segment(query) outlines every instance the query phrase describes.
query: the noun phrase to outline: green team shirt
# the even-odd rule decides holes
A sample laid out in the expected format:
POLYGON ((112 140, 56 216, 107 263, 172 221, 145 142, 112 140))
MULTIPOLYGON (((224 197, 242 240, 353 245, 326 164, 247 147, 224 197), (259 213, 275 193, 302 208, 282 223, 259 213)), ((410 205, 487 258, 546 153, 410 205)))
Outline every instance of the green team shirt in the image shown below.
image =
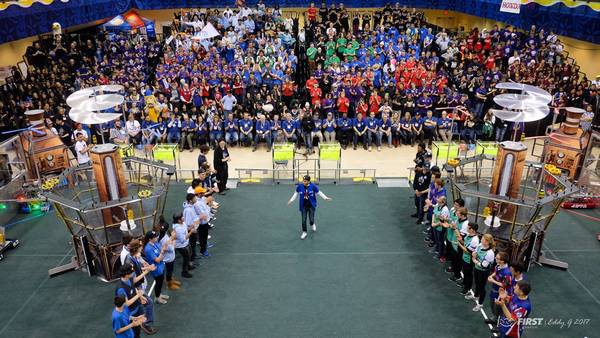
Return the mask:
POLYGON ((450 242, 454 251, 458 252, 458 242, 455 230, 456 229, 448 228, 446 234, 447 241, 450 242))
POLYGON ((343 52, 345 48, 347 43, 347 39, 342 37, 337 39, 337 46, 338 52, 343 53, 343 52))
MULTIPOLYGON (((468 248, 471 241, 475 236, 467 235, 464 239, 464 246, 468 248)), ((471 255, 467 252, 463 252, 463 256, 462 257, 464 262, 467 263, 471 263, 471 255)))
POLYGON ((335 54, 336 48, 336 42, 334 41, 328 41, 326 44, 326 54, 328 57, 334 54, 335 54))
POLYGON ((345 48, 343 52, 343 55, 349 59, 347 60, 353 61, 356 55, 356 49, 355 49, 351 47, 349 48, 345 48))
MULTIPOLYGON (((477 259, 480 263, 484 261, 486 257, 486 256, 491 249, 491 248, 486 250, 482 248, 481 243, 477 248, 476 253, 477 259)), ((476 270, 483 271, 489 270, 491 265, 487 265, 489 266, 486 268, 483 267, 479 264, 475 264, 474 266, 476 270)))
POLYGON ((349 43, 351 43, 352 47, 354 50, 358 50, 360 48, 360 44, 355 40, 353 40, 349 43))
POLYGON ((340 64, 341 61, 340 60, 338 56, 334 54, 326 60, 325 65, 326 66, 330 65, 331 64, 340 64))
POLYGON ((307 56, 307 57, 309 60, 310 61, 314 61, 316 57, 317 49, 318 48, 313 47, 309 47, 306 52, 307 56))
MULTIPOLYGON (((439 221, 440 217, 445 218, 449 217, 448 216, 448 210, 446 206, 446 205, 441 206, 441 207, 437 204, 436 204, 433 209, 432 224, 440 222, 439 221)), ((435 230, 440 232, 444 230, 443 226, 439 225, 434 227, 435 230)))

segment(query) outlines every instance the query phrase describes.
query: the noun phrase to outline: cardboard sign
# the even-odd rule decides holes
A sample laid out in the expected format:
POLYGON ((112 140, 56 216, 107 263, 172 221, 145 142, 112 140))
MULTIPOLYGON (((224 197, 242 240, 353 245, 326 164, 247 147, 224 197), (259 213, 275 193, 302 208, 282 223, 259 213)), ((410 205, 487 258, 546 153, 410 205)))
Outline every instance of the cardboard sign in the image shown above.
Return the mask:
POLYGON ((502 0, 501 6, 500 7, 500 11, 503 12, 507 12, 512 13, 519 14, 520 12, 521 1, 519 0, 502 0))

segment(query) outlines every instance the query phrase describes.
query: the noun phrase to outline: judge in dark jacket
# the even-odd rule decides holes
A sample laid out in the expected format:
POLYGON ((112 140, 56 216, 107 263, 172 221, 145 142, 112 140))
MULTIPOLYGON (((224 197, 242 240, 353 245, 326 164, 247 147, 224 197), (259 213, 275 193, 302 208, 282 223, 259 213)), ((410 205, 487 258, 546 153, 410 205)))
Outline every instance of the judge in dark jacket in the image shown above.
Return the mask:
POLYGON ((214 167, 217 172, 217 176, 219 192, 220 194, 224 194, 224 191, 228 189, 226 187, 228 176, 228 162, 231 160, 225 141, 221 139, 218 144, 214 152, 214 167))

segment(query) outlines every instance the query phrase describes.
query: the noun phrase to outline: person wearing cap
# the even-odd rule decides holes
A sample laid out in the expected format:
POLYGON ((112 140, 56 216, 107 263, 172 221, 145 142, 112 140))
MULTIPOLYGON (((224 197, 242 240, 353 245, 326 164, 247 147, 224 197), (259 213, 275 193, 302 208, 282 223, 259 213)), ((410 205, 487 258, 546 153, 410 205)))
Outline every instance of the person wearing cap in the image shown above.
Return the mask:
MULTIPOLYGON (((126 264, 122 265, 119 272, 120 277, 115 292, 115 297, 120 297, 124 298, 124 302, 120 305, 126 305, 129 316, 136 318, 136 322, 140 322, 139 324, 131 327, 133 334, 132 336, 137 338, 140 337, 140 333, 142 325, 146 320, 142 307, 141 300, 144 296, 144 291, 134 286, 133 277, 135 273, 133 266, 127 262, 126 264)), ((113 327, 116 337, 120 337, 116 334, 122 334, 128 330, 122 330, 125 326, 122 325, 122 314, 118 315, 117 324, 115 321, 115 316, 113 312, 113 327), (118 333, 117 331, 123 331, 118 333)))
POLYGON ((296 190, 295 192, 288 202, 288 206, 300 195, 301 197, 299 201, 299 207, 302 217, 302 233, 300 238, 303 240, 307 237, 307 215, 310 220, 311 230, 316 233, 315 213, 317 202, 316 195, 318 195, 326 201, 332 200, 319 190, 318 186, 312 183, 310 175, 305 175, 303 178, 303 183, 296 186, 296 190))
POLYGON ((189 271, 196 267, 190 266, 190 251, 189 240, 192 235, 197 231, 195 226, 190 227, 184 223, 184 216, 181 214, 177 214, 173 216, 173 230, 175 233, 175 252, 180 254, 182 257, 182 272, 181 274, 183 278, 191 278, 193 275, 189 271))
POLYGON ((155 265, 156 269, 151 273, 155 281, 155 286, 154 290, 155 296, 154 301, 159 304, 166 304, 170 297, 166 294, 162 294, 162 288, 164 281, 165 264, 163 260, 166 251, 168 247, 167 243, 160 245, 158 232, 151 230, 146 233, 144 239, 144 250, 145 258, 150 262, 155 265))
POLYGON ((429 186, 431 181, 431 173, 429 169, 429 163, 417 163, 415 170, 415 175, 413 179, 413 189, 415 193, 414 197, 415 201, 416 213, 410 216, 416 218, 417 218, 416 224, 420 224, 423 222, 424 214, 424 210, 425 200, 429 190, 429 186))

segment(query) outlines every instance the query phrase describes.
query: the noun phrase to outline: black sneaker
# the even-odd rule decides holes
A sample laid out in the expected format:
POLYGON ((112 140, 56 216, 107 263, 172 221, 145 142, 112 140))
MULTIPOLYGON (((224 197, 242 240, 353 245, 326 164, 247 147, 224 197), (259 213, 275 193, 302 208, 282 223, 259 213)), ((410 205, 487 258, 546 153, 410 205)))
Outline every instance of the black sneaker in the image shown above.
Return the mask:
POLYGON ((413 218, 417 218, 418 216, 418 214, 412 214, 411 217, 413 218))
POLYGON ((463 290, 462 289, 459 293, 460 295, 465 296, 468 294, 468 289, 467 291, 463 290))
POLYGON ((186 271, 182 272, 182 277, 185 278, 192 278, 193 276, 192 274, 186 271))
POLYGON ((448 273, 452 273, 453 271, 452 267, 449 267, 445 269, 445 272, 448 273))
POLYGON ((496 327, 492 327, 492 329, 490 331, 493 333, 497 333, 495 334, 499 333, 499 329, 496 327))
POLYGON ((495 325, 497 324, 497 320, 495 320, 491 318, 487 319, 485 321, 486 324, 495 325))
POLYGON ((422 220, 419 220, 419 219, 414 223, 417 224, 422 224, 422 220))
POLYGON ((455 282, 458 287, 463 287, 463 280, 462 278, 458 278, 455 282))
POLYGON ((449 276, 448 280, 456 283, 456 281, 460 278, 457 278, 454 276, 450 277, 449 276))

